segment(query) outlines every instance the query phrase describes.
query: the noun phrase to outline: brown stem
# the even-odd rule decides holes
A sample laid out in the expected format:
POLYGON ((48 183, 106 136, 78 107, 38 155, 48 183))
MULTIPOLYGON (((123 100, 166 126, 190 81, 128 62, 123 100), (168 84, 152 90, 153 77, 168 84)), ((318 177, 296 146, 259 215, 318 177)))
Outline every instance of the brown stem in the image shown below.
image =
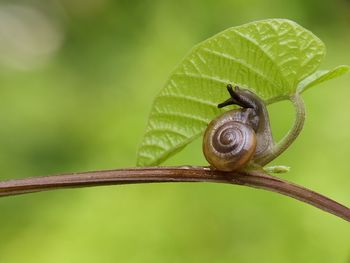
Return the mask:
POLYGON ((319 208, 344 219, 350 222, 350 209, 334 201, 329 198, 315 192, 282 179, 268 175, 262 171, 255 171, 235 172, 229 173, 216 171, 203 167, 182 166, 184 167, 157 167, 135 168, 111 170, 77 173, 19 179, 0 182, 0 196, 6 196, 64 188, 82 187, 108 185, 124 184, 143 183, 178 182, 210 182, 225 183, 241 185, 262 189, 286 195, 319 208))

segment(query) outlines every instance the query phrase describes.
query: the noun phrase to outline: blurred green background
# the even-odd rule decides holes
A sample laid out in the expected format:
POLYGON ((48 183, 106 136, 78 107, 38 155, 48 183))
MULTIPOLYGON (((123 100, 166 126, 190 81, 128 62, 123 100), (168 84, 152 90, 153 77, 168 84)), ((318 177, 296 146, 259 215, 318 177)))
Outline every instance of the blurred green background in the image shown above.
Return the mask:
MULTIPOLYGON (((28 1, 1 0, 0 5, 0 180, 67 172, 117 168, 134 166, 138 146, 141 140, 153 99, 165 82, 170 72, 193 45, 229 27, 260 19, 279 17, 292 19, 312 31, 327 44, 328 53, 322 68, 329 68, 341 64, 350 64, 350 2, 345 0, 327 1, 306 0, 288 1, 266 0, 166 1, 56 0, 28 1)), ((89 262, 329 262, 350 262, 350 230, 349 223, 312 207, 280 195, 244 187, 215 184, 160 184, 156 185, 129 185, 55 191, 0 199, 0 263, 89 262)), ((325 194, 350 206, 350 129, 349 90, 350 74, 314 88, 303 95, 307 108, 307 122, 301 135, 289 150, 273 163, 292 166, 291 172, 282 177, 325 194)), ((291 125, 293 118, 292 106, 285 102, 269 106, 275 138, 281 138, 291 125)), ((167 165, 191 164, 206 165, 201 150, 201 144, 199 139, 168 161, 167 165)))

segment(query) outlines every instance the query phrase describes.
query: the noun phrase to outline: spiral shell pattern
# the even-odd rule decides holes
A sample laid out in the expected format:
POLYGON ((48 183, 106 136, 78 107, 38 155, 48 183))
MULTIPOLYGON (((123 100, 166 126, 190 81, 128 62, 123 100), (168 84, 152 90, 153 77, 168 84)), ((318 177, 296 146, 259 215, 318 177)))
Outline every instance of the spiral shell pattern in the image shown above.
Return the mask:
POLYGON ((222 171, 232 171, 237 170, 245 166, 254 155, 256 148, 256 136, 254 130, 248 125, 229 118, 219 118, 210 123, 205 133, 203 140, 203 152, 208 162, 215 168, 222 171))

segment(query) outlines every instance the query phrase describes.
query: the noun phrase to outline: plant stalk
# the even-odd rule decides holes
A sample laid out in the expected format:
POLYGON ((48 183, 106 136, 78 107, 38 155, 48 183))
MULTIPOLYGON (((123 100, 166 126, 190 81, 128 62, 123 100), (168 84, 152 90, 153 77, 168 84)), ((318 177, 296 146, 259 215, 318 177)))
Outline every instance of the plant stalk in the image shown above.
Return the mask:
POLYGON ((0 196, 9 196, 57 189, 83 187, 109 185, 144 183, 179 182, 211 182, 241 185, 267 190, 285 195, 309 204, 320 209, 330 213, 350 222, 350 209, 347 207, 334 201, 327 197, 308 189, 279 178, 271 176, 260 170, 233 172, 222 172, 203 167, 183 166, 181 167, 149 167, 109 170, 66 174, 50 176, 36 177, 4 181, 0 181, 0 196))
POLYGON ((272 149, 270 153, 265 156, 262 160, 259 160, 259 164, 263 166, 271 162, 272 161, 284 152, 294 141, 298 136, 302 130, 304 125, 306 113, 305 112, 305 106, 302 98, 300 94, 299 93, 295 93, 290 99, 293 104, 295 111, 296 115, 295 120, 293 124, 293 126, 289 131, 272 149))

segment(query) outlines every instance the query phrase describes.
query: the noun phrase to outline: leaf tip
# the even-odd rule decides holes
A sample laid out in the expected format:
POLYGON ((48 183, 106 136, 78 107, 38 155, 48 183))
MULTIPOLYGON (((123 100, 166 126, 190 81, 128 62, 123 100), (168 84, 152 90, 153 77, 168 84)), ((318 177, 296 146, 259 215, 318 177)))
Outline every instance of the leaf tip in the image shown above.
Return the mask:
POLYGON ((350 67, 347 65, 341 65, 329 70, 321 70, 317 71, 310 75, 299 83, 297 89, 297 93, 301 93, 310 88, 324 82, 340 76, 345 74, 346 73, 350 70, 350 67))

